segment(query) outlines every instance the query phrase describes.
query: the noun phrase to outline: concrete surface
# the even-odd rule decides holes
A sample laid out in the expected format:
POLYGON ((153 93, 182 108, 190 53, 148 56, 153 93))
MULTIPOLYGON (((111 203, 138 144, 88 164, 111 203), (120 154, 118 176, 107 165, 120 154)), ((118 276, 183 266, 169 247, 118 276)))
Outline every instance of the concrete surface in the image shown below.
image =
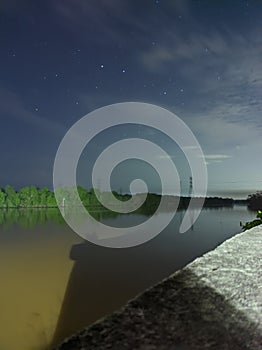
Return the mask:
POLYGON ((214 349, 229 350, 246 349, 255 350, 262 349, 262 268, 261 264, 262 250, 262 227, 259 226, 235 236, 222 244, 214 250, 197 259, 165 280, 149 289, 129 302, 125 307, 66 340, 56 350, 105 350, 109 349, 118 350, 175 350, 214 349))

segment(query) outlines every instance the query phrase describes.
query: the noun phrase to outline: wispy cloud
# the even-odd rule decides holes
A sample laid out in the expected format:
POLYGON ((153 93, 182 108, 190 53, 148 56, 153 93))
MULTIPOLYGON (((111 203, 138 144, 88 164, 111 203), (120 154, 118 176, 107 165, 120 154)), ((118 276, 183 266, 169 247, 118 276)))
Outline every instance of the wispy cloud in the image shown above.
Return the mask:
POLYGON ((102 0, 98 1, 94 0, 66 0, 62 1, 50 1, 50 7, 61 19, 61 25, 69 27, 67 28, 74 32, 82 31, 81 36, 83 38, 83 31, 88 37, 89 44, 93 41, 106 43, 108 41, 109 46, 113 42, 122 42, 123 36, 119 29, 119 25, 131 25, 135 26, 137 23, 133 17, 134 23, 132 24, 132 17, 130 14, 130 2, 123 0, 102 0))
MULTIPOLYGON (((230 51, 230 46, 223 36, 217 32, 207 34, 199 33, 193 33, 186 38, 174 28, 174 31, 170 30, 165 33, 165 39, 160 44, 141 53, 140 58, 142 64, 144 64, 145 68, 154 71, 158 71, 163 69, 169 69, 171 64, 172 65, 179 62, 184 64, 188 61, 196 63, 196 60, 203 59, 203 56, 208 53, 211 55, 224 55, 230 51)), ((219 57, 213 58, 217 60, 219 57)))
POLYGON ((165 155, 157 155, 156 158, 161 160, 166 159, 175 159, 175 156, 171 155, 167 155, 169 154, 165 155))
POLYGON ((193 115, 209 115, 209 119, 217 118, 234 123, 241 123, 247 125, 251 123, 262 128, 261 112, 262 108, 261 96, 262 82, 262 49, 261 40, 257 40, 262 30, 254 26, 241 33, 222 26, 206 33, 201 23, 196 23, 193 18, 189 25, 192 29, 184 33, 172 23, 163 31, 158 32, 161 37, 154 47, 146 48, 139 53, 138 59, 141 65, 150 72, 160 76, 172 74, 177 82, 184 84, 191 93, 184 95, 184 112, 188 107, 193 115))
POLYGON ((204 157, 205 159, 216 160, 220 160, 225 159, 232 158, 232 156, 223 154, 205 154, 204 157))
POLYGON ((188 150, 195 150, 199 148, 196 146, 188 145, 190 146, 184 146, 183 149, 188 150))
POLYGON ((51 120, 41 116, 36 111, 35 113, 27 109, 21 99, 19 95, 6 89, 0 87, 0 98, 1 102, 0 109, 0 113, 1 119, 8 118, 13 118, 24 122, 30 125, 40 131, 44 131, 52 134, 63 135, 66 131, 66 127, 54 120, 51 120))
POLYGON ((62 19, 63 25, 67 25, 72 30, 83 31, 88 35, 90 31, 94 34, 88 37, 88 41, 91 42, 93 36, 93 40, 98 41, 102 41, 104 45, 109 40, 108 44, 112 44, 112 41, 120 45, 126 46, 128 34, 129 49, 132 40, 137 49, 145 46, 144 38, 150 38, 157 28, 162 27, 164 22, 170 21, 169 12, 178 17, 190 18, 190 0, 165 0, 165 6, 169 11, 162 11, 158 8, 158 16, 153 15, 149 16, 156 4, 154 2, 144 4, 139 1, 121 0, 87 0, 73 0, 53 1, 49 0, 50 8, 62 19), (134 41, 131 34, 136 33, 134 41), (138 6, 139 8, 139 16, 138 13, 138 6), (120 25, 122 28, 119 30, 120 25))
POLYGON ((232 156, 224 154, 206 154, 201 157, 204 158, 205 160, 205 164, 208 165, 216 164, 221 163, 226 159, 232 158, 232 156))

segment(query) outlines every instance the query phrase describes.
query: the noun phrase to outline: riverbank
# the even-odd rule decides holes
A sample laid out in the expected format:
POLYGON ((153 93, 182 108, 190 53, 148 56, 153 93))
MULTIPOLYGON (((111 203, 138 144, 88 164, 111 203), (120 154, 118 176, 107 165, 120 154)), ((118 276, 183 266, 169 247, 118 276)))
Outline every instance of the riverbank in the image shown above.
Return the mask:
MULTIPOLYGON (((58 207, 62 208, 67 207, 71 210, 79 205, 78 198, 79 197, 82 203, 88 210, 90 209, 105 210, 105 207, 101 204, 99 199, 103 198, 110 204, 112 193, 116 199, 118 199, 121 208, 121 202, 125 202, 131 198, 131 194, 125 194, 114 192, 102 192, 97 189, 95 190, 92 188, 88 190, 80 186, 69 188, 60 188, 56 189, 55 193, 46 188, 41 189, 35 186, 27 186, 22 188, 18 191, 13 188, 8 184, 4 189, 0 187, 0 209, 41 208, 51 208, 58 207)), ((167 209, 171 210, 173 208, 186 209, 192 199, 195 206, 214 207, 232 207, 235 201, 231 198, 211 197, 205 197, 207 198, 185 196, 163 195, 152 193, 138 193, 133 196, 133 201, 137 200, 139 203, 143 203, 142 207, 138 206, 142 212, 153 214, 158 207, 161 200, 164 200, 167 209)), ((111 207, 114 207, 114 211, 118 212, 119 204, 117 205, 113 202, 111 207)))
POLYGON ((228 240, 212 251, 197 259, 168 278, 143 293, 128 303, 125 307, 73 336, 60 345, 56 350, 85 350, 111 349, 122 350, 162 350, 183 349, 188 350, 201 349, 212 349, 235 350, 246 349, 257 350, 261 348, 262 338, 262 297, 261 292, 262 284, 261 263, 262 227, 259 226, 239 234, 228 240))

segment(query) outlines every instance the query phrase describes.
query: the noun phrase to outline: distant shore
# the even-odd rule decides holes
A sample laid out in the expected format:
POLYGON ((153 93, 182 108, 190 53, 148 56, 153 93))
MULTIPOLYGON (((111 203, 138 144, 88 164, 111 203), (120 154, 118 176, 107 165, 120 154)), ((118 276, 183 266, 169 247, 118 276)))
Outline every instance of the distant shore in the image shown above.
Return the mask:
MULTIPOLYGON (((18 209, 27 208, 45 208, 74 207, 77 203, 77 193, 82 203, 87 209, 108 210, 100 202, 96 195, 97 192, 100 198, 102 197, 106 198, 110 193, 92 189, 88 190, 80 186, 77 186, 77 191, 73 192, 66 188, 60 188, 55 193, 46 188, 40 189, 34 186, 27 186, 17 191, 8 185, 3 189, 0 188, 0 208, 3 209, 14 208, 18 209)), ((233 198, 211 197, 199 197, 181 196, 163 195, 152 193, 148 193, 144 202, 139 210, 147 214, 153 213, 157 208, 161 200, 163 201, 162 206, 165 210, 186 209, 191 201, 191 206, 195 207, 202 206, 206 208, 232 207, 236 204, 243 205, 248 205, 248 200, 234 200, 233 198)), ((125 202, 131 198, 131 194, 124 194, 113 191, 113 195, 119 201, 121 207, 121 202, 125 202)), ((133 196, 139 201, 144 194, 137 194, 133 196)), ((115 208, 116 213, 119 207, 118 204, 115 208)))

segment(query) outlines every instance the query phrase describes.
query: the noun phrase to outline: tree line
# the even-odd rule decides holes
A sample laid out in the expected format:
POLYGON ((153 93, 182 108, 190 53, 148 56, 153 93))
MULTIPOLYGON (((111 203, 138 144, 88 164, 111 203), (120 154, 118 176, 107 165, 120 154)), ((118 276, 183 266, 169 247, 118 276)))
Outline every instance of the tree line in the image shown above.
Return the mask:
POLYGON ((262 208, 262 191, 257 191, 256 193, 252 194, 249 195, 247 200, 248 202, 248 207, 252 210, 261 210, 262 208))
POLYGON ((52 192, 46 188, 40 189, 34 186, 28 186, 24 187, 18 191, 17 191, 8 184, 4 189, 0 188, 0 208, 7 208, 40 207, 56 207, 57 205, 55 197, 53 192, 52 192))
MULTIPOLYGON (((8 185, 4 188, 0 188, 0 208, 54 208, 60 206, 72 206, 76 202, 76 198, 74 198, 76 192, 68 190, 67 188, 60 188, 56 190, 56 195, 46 187, 41 189, 35 186, 26 186, 17 191, 12 186, 8 185)), ((86 207, 93 208, 99 210, 105 210, 105 209, 97 197, 94 189, 87 190, 81 186, 77 186, 76 188, 82 204, 86 207)), ((144 212, 148 214, 157 209, 161 199, 161 195, 152 193, 149 193, 140 211, 144 212)), ((210 197, 205 199, 204 207, 214 207, 233 206, 235 201, 231 198, 210 197)), ((165 196, 168 200, 168 206, 166 209, 172 210, 173 202, 179 200, 179 209, 186 209, 190 201, 190 197, 181 197, 165 196)), ((255 209, 262 209, 262 192, 257 192, 257 193, 249 196, 247 202, 250 208, 255 209)), ((113 195, 120 201, 126 201, 131 198, 131 194, 120 194, 113 190, 113 195)), ((194 198, 194 202, 196 207, 201 198, 194 198)), ((104 192, 100 192, 100 196, 106 197, 108 195, 104 192)))
MULTIPOLYGON (((56 207, 64 205, 64 199, 72 204, 75 203, 75 199, 71 191, 66 188, 60 188, 56 190, 56 195, 46 187, 41 189, 35 186, 29 186, 23 187, 17 192, 12 186, 8 185, 4 188, 0 188, 0 208, 45 208, 56 207)), ((89 191, 81 186, 77 186, 77 190, 80 198, 84 206, 99 207, 103 208, 95 194, 95 189, 90 189, 89 191)), ((122 201, 128 200, 131 196, 127 194, 123 195, 113 191, 114 196, 118 199, 122 201)))

